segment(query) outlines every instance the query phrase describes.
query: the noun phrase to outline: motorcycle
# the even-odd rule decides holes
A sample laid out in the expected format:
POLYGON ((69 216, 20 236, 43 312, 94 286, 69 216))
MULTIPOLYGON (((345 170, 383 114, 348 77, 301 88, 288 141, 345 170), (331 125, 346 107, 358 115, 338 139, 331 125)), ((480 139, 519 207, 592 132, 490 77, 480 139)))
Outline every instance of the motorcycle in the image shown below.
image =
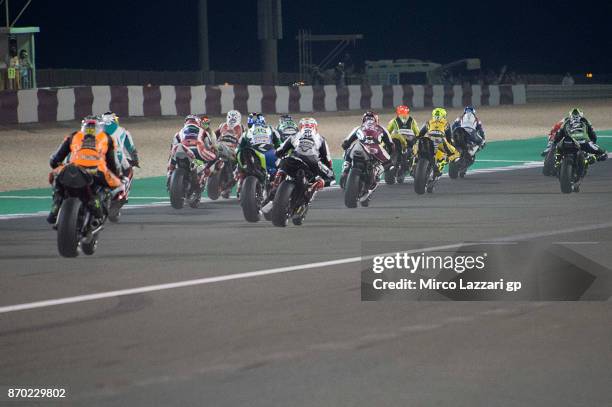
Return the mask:
POLYGON ((475 162, 476 154, 481 148, 479 143, 475 140, 482 140, 482 139, 475 129, 459 127, 453 131, 454 145, 460 153, 460 157, 455 161, 449 163, 448 174, 451 179, 464 178, 468 169, 475 162))
POLYGON ((237 154, 238 170, 240 175, 240 179, 238 187, 238 195, 240 203, 245 219, 249 222, 259 222, 261 215, 261 210, 266 199, 268 198, 271 188, 270 178, 266 168, 266 163, 264 155, 256 149, 248 145, 240 147, 237 154))
POLYGON ((579 192, 580 184, 586 175, 588 167, 586 159, 588 155, 581 149, 578 141, 568 135, 563 138, 558 144, 556 148, 556 152, 559 156, 558 176, 562 193, 579 192))
POLYGON ((427 133, 425 135, 419 138, 416 144, 415 161, 413 165, 414 181, 414 189, 417 194, 432 193, 440 176, 434 176, 434 170, 437 166, 440 175, 447 162, 445 158, 442 162, 436 162, 436 152, 439 144, 443 142, 439 137, 433 137, 427 133))
POLYGON ((358 200, 363 207, 369 206, 369 199, 382 172, 383 172, 382 163, 377 157, 382 156, 381 146, 376 143, 367 143, 360 140, 356 140, 347 152, 349 159, 349 171, 345 181, 343 180, 345 206, 349 208, 356 208, 358 200))
POLYGON ((200 195, 203 187, 204 181, 198 174, 198 168, 202 168, 205 163, 201 160, 197 159, 193 152, 185 143, 181 143, 174 146, 171 153, 173 158, 176 163, 169 180, 168 187, 171 205, 175 209, 182 209, 186 200, 192 208, 197 208, 200 201, 200 195))
POLYGON ((211 171, 206 184, 207 192, 208 197, 212 200, 217 200, 221 196, 227 199, 228 198, 235 183, 233 174, 236 166, 236 156, 232 148, 221 141, 218 146, 219 158, 211 167, 211 171))
POLYGON ((64 257, 77 257, 79 247, 84 254, 91 255, 95 252, 99 236, 107 217, 107 209, 110 205, 112 194, 106 189, 95 184, 93 175, 83 168, 73 165, 66 165, 56 176, 56 183, 63 192, 63 199, 59 211, 56 223, 54 227, 57 231, 57 246, 60 255, 64 257))
POLYGON ((399 134, 395 133, 390 136, 394 144, 394 149, 391 158, 394 167, 385 171, 384 176, 386 184, 392 185, 396 182, 400 184, 403 183, 407 172, 411 168, 413 160, 412 152, 412 148, 415 136, 411 129, 400 129, 399 134))
POLYGON ((274 196, 273 205, 271 211, 271 219, 274 226, 283 227, 287 225, 289 219, 291 219, 293 224, 297 226, 302 225, 310 204, 317 191, 311 191, 312 182, 314 175, 306 162, 302 159, 296 156, 289 156, 282 159, 285 163, 284 168, 288 168, 286 176, 279 185, 274 196))

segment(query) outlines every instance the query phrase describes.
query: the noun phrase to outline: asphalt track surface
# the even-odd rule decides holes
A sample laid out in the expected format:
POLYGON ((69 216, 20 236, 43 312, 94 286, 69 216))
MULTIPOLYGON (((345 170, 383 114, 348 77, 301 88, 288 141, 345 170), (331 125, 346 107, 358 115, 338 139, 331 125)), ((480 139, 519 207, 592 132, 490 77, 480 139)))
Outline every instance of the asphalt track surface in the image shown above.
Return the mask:
MULTIPOLYGON (((0 313, 0 386, 65 388, 69 397, 60 402, 42 400, 39 405, 126 406, 326 406, 489 405, 504 406, 553 405, 558 406, 609 405, 612 395, 612 306, 608 302, 360 302, 360 265, 348 263, 294 270, 120 296, 0 313)), ((599 264, 612 264, 612 161, 594 165, 579 194, 561 195, 557 179, 541 176, 541 168, 474 174, 461 181, 442 180, 434 194, 417 196, 410 185, 380 187, 369 208, 346 209, 339 189, 319 193, 303 227, 274 228, 270 223, 247 224, 236 201, 205 203, 198 209, 174 210, 166 206, 128 210, 117 225, 109 225, 103 232, 97 254, 62 260, 56 253, 54 232, 38 217, 0 221, 0 307, 161 284, 360 256, 362 242, 377 241, 438 244, 497 239, 600 242, 595 250, 586 245, 583 251, 599 264)), ((3 387, 0 404, 10 405, 3 387)), ((13 405, 38 405, 30 399, 13 405)))

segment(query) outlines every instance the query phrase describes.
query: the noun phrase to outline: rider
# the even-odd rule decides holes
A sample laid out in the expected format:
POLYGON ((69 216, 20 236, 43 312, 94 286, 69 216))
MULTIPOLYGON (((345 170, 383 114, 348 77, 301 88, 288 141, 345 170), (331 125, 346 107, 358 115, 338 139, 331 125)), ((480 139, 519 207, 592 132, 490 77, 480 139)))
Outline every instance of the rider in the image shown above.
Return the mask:
POLYGON ((249 113, 247 120, 247 128, 250 129, 253 125, 256 118, 259 114, 256 112, 251 112, 253 113, 249 113))
POLYGON ((298 126, 293 119, 291 115, 286 114, 279 117, 279 122, 276 129, 279 134, 281 138, 281 142, 283 142, 287 139, 299 132, 298 126))
MULTIPOLYGON (((313 197, 314 193, 320 190, 333 179, 333 171, 329 154, 328 146, 324 138, 319 134, 317 121, 313 118, 304 118, 299 121, 298 133, 286 139, 276 151, 276 157, 283 158, 289 154, 300 159, 308 166, 314 177, 308 190, 307 197, 308 202, 313 197)), ((276 189, 285 178, 287 174, 292 172, 294 161, 286 160, 282 160, 273 182, 273 188, 267 199, 268 203, 263 206, 262 212, 267 213, 272 209, 276 189)))
MULTIPOLYGON (((435 108, 432 112, 432 117, 421 129, 417 137, 422 137, 428 134, 432 139, 436 147, 435 160, 437 164, 434 169, 434 177, 440 177, 445 163, 445 157, 449 161, 453 161, 459 158, 460 154, 452 144, 452 134, 447 119, 447 111, 443 108, 435 108)), ((419 144, 415 143, 414 151, 415 155, 419 144)))
MULTIPOLYGON (((194 154, 196 159, 206 163, 214 161, 217 157, 215 150, 215 141, 210 130, 210 122, 208 119, 207 132, 200 117, 196 115, 188 115, 185 119, 183 127, 175 135, 172 140, 168 165, 167 182, 168 187, 170 179, 176 165, 172 152, 177 144, 182 144, 190 149, 194 154)), ((195 185, 193 185, 196 195, 195 199, 199 199, 202 183, 206 176, 206 167, 203 165, 199 165, 196 169, 199 181, 199 188, 195 185)))
POLYGON ((276 159, 275 149, 280 146, 280 137, 277 131, 266 123, 264 115, 258 112, 253 118, 253 124, 243 136, 239 139, 239 145, 247 144, 255 148, 265 155, 266 166, 268 173, 272 178, 276 172, 276 159))
MULTIPOLYGON (((226 121, 219 126, 215 133, 217 144, 217 149, 220 157, 224 157, 229 160, 233 170, 236 164, 236 150, 238 143, 238 141, 242 136, 245 130, 241 122, 242 117, 239 111, 235 110, 229 110, 226 116, 226 121)), ((237 180, 236 178, 237 174, 236 173, 233 182, 222 192, 222 196, 227 199, 231 191, 231 189, 237 180)))
POLYGON ((411 116, 409 106, 401 105, 396 107, 396 117, 389 122, 387 126, 387 130, 392 138, 398 138, 402 146, 402 152, 406 159, 407 157, 408 149, 412 147, 413 139, 419 132, 419 128, 415 119, 411 116), (409 137, 411 132, 413 137, 409 137))
MULTIPOLYGON (((96 184, 119 191, 123 186, 117 165, 116 148, 113 138, 101 130, 97 119, 93 116, 88 116, 81 121, 81 129, 71 134, 65 138, 56 151, 50 158, 50 165, 53 170, 49 177, 53 184, 53 204, 47 219, 48 223, 55 224, 63 197, 63 191, 62 186, 55 182, 55 175, 58 175, 63 167, 62 163, 67 159, 67 163, 83 168, 94 175, 94 179, 96 184)), ((95 216, 101 219, 104 215, 99 197, 95 197, 92 210, 95 216)))
MULTIPOLYGON (((326 181, 333 179, 333 171, 330 165, 331 161, 327 144, 323 136, 319 134, 317 121, 313 118, 302 118, 299 124, 299 132, 295 135, 285 140, 281 147, 276 150, 277 157, 281 158, 285 156, 290 152, 292 156, 295 156, 303 160, 309 167, 311 171, 315 176, 315 184, 313 184, 313 190, 317 190, 322 189, 326 181)), ((280 167, 275 180, 277 186, 288 171, 289 161, 281 161, 281 167, 280 167)))
POLYGON ((557 134, 561 128, 564 122, 565 117, 564 119, 563 117, 562 119, 555 123, 555 124, 551 129, 549 132, 547 140, 547 145, 545 149, 541 154, 541 156, 545 157, 547 155, 554 143, 554 140, 557 134))
MULTIPOLYGON (((393 151, 394 146, 386 129, 379 124, 379 119, 377 114, 371 111, 367 111, 362 117, 362 125, 355 127, 343 141, 341 146, 345 153, 342 173, 341 178, 341 186, 343 186, 350 169, 350 160, 349 149, 354 142, 358 139, 367 144, 371 144, 384 145, 384 149, 379 149, 376 157, 382 164, 384 169, 388 169, 392 167, 390 156, 393 151)), ((370 193, 366 196, 369 196, 377 186, 378 178, 379 177, 375 176, 374 184, 370 188, 370 193)))
POLYGON ((471 105, 466 106, 462 115, 456 119, 452 125, 452 131, 454 135, 456 129, 460 128, 471 129, 472 131, 467 132, 471 142, 477 145, 482 149, 485 145, 485 132, 482 123, 477 116, 475 108, 471 105))
POLYGON ((580 148, 587 153, 591 154, 587 159, 587 163, 591 164, 596 161, 603 161, 608 158, 606 150, 596 144, 597 138, 596 134, 591 124, 579 108, 575 108, 570 111, 568 116, 564 119, 562 124, 553 141, 557 143, 565 137, 570 136, 580 144, 580 148))
POLYGON ((102 122, 104 132, 111 136, 114 140, 117 151, 118 162, 124 176, 128 176, 131 167, 139 167, 139 159, 137 150, 130 132, 119 125, 119 118, 114 112, 106 112, 101 117, 101 124, 102 122))

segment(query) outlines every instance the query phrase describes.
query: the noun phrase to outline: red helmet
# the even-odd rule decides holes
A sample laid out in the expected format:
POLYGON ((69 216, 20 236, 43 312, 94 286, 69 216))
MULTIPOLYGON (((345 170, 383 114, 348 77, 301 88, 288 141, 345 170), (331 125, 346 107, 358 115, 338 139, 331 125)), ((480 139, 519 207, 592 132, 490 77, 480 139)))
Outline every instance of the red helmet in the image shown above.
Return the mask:
POLYGON ((362 117, 362 124, 363 124, 367 122, 373 122, 377 124, 379 123, 379 119, 377 114, 375 112, 371 111, 367 111, 362 117))
POLYGON ((410 111, 409 107, 404 105, 399 105, 401 106, 397 106, 396 111, 396 115, 399 117, 408 117, 410 113, 410 111))

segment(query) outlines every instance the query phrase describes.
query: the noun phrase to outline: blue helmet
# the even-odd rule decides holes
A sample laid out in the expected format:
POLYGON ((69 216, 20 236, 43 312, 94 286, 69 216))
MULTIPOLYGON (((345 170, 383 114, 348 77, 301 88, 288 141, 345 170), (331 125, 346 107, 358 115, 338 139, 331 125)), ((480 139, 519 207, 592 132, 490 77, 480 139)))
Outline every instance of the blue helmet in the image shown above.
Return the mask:
POLYGON ((467 105, 464 110, 464 114, 469 113, 473 113, 471 114, 476 115, 476 111, 474 107, 470 105, 467 105))
POLYGON ((266 121, 264 116, 262 115, 264 114, 258 114, 254 117, 253 122, 253 124, 257 126, 264 126, 266 125, 266 121))

